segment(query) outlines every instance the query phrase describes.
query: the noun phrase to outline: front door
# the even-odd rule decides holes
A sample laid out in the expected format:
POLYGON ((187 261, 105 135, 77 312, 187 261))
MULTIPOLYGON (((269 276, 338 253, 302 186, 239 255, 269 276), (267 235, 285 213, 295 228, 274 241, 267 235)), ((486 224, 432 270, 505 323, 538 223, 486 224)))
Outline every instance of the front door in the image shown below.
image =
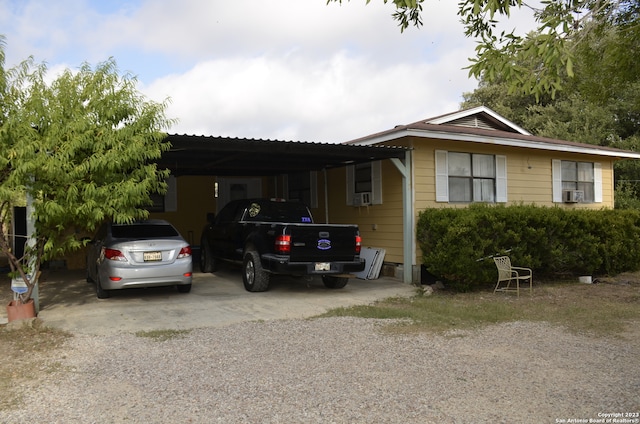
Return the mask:
POLYGON ((249 198, 258 198, 262 196, 261 178, 234 178, 218 178, 218 184, 219 196, 217 204, 217 212, 230 201, 233 200, 249 198))

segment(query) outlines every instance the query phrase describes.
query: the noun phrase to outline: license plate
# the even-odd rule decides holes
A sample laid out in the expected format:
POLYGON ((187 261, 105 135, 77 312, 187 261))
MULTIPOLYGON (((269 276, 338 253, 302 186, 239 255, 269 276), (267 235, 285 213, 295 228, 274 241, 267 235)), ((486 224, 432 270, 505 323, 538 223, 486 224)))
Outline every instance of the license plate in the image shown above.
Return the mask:
POLYGON ((148 261, 161 261, 162 259, 162 253, 158 251, 159 252, 144 252, 143 255, 143 259, 145 262, 148 261))
POLYGON ((315 263, 315 271, 330 271, 330 263, 315 263))

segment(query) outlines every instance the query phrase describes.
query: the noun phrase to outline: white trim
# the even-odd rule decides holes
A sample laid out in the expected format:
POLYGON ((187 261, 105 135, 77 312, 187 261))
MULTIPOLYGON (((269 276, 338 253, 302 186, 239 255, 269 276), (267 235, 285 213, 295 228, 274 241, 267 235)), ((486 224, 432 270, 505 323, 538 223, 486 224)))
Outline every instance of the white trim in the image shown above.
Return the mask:
POLYGON ((598 149, 585 146, 575 146, 560 144, 556 145, 539 141, 513 139, 506 137, 490 137, 439 131, 409 129, 380 136, 364 141, 353 143, 353 144, 366 146, 411 137, 435 139, 451 141, 457 141, 470 142, 490 145, 527 148, 536 150, 585 154, 618 158, 640 159, 640 153, 623 151, 611 151, 598 149))
POLYGON ((443 150, 435 150, 435 178, 436 202, 449 202, 448 172, 448 152, 443 150))
POLYGON ((602 169, 602 164, 597 162, 593 164, 594 168, 594 202, 599 203, 603 203, 603 192, 602 169))
POLYGON ((507 160, 506 156, 502 155, 496 155, 495 158, 496 162, 495 166, 496 178, 496 203, 505 203, 508 201, 507 190, 507 160))
POLYGON ((562 203, 562 169, 561 160, 557 159, 552 159, 552 201, 555 203, 562 203))

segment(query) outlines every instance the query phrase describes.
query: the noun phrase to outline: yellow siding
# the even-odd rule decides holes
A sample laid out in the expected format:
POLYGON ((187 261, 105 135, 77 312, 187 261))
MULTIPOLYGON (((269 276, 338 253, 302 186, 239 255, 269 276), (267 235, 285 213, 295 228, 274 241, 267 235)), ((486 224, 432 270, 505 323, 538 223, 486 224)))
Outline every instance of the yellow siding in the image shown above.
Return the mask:
POLYGON ((363 246, 368 247, 382 248, 386 249, 385 262, 403 263, 403 214, 402 181, 401 174, 389 160, 382 161, 382 204, 358 207, 346 205, 346 168, 334 169, 328 173, 328 178, 330 190, 329 194, 330 222, 335 223, 349 223, 358 225, 363 239, 363 246))
POLYGON ((216 200, 214 196, 214 191, 215 177, 191 176, 182 176, 176 178, 177 190, 177 211, 173 212, 153 213, 149 214, 151 218, 164 219, 172 223, 189 243, 193 245, 200 245, 200 234, 206 222, 206 213, 216 211, 216 200))

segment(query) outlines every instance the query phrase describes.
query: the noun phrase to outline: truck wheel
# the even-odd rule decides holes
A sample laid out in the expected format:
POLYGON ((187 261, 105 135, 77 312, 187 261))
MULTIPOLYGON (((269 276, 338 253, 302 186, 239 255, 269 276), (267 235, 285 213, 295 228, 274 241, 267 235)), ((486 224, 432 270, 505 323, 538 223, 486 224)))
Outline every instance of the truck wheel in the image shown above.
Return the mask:
POLYGON ((211 273, 217 271, 218 267, 218 259, 214 258, 210 247, 205 238, 201 239, 201 248, 199 265, 201 273, 211 273))
POLYGON ((243 281, 246 290, 252 292, 260 292, 268 290, 270 275, 263 270, 260 260, 259 254, 255 251, 247 251, 244 256, 243 265, 243 281))
POLYGON ((348 278, 344 277, 338 277, 330 275, 323 275, 322 278, 325 287, 333 289, 339 289, 343 288, 347 285, 348 281, 348 278))

